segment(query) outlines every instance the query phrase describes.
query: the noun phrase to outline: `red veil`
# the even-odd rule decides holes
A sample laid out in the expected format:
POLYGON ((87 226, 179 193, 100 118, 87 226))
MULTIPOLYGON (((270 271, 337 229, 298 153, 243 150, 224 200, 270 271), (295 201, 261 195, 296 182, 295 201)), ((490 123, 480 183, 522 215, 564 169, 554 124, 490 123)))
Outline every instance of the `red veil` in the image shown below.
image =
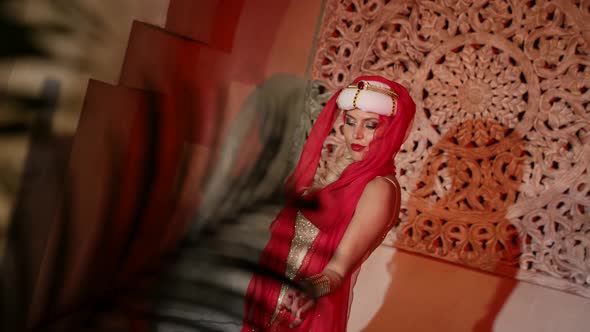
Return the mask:
MULTIPOLYGON (((305 199, 314 199, 318 205, 313 209, 301 210, 302 214, 320 230, 299 269, 296 279, 308 277, 322 272, 332 257, 354 213, 358 201, 367 183, 376 177, 395 174, 394 157, 407 136, 415 114, 415 104, 406 89, 401 85, 378 76, 360 76, 355 81, 377 81, 386 84, 397 93, 397 112, 394 118, 381 117, 380 129, 370 144, 366 157, 361 161, 353 163, 344 170, 339 179, 323 188, 306 195, 305 199)), ((318 165, 323 144, 331 130, 338 110, 336 101, 341 89, 332 96, 314 125, 304 147, 297 167, 287 182, 287 189, 300 197, 311 184, 318 165)), ((347 275, 340 289, 329 295, 318 299, 314 308, 300 326, 294 329, 285 328, 286 331, 345 331, 348 317, 351 276, 347 275)), ((281 286, 280 282, 269 276, 255 274, 250 282, 246 295, 245 310, 246 315, 242 331, 267 331, 273 313, 276 306, 281 286)), ((287 204, 270 226, 271 237, 262 254, 259 263, 262 268, 268 269, 280 275, 284 275, 297 212, 297 208, 291 204, 287 204)))

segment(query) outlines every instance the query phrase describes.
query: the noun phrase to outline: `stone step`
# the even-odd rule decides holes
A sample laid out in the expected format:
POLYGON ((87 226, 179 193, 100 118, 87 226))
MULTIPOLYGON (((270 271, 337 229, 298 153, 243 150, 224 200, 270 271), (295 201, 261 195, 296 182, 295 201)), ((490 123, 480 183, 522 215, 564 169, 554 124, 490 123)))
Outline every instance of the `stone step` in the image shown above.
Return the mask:
POLYGON ((137 208, 138 202, 136 198, 141 188, 142 170, 138 169, 125 173, 124 165, 133 164, 134 158, 139 160, 143 151, 133 144, 136 119, 147 107, 148 100, 146 92, 112 85, 90 79, 76 134, 72 140, 64 172, 64 182, 57 198, 61 201, 57 213, 45 216, 54 220, 48 238, 32 305, 31 326, 69 310, 72 304, 83 303, 108 287, 108 276, 112 278, 117 270, 117 259, 115 253, 119 253, 130 231, 133 218, 132 211, 137 208))
POLYGON ((169 5, 166 25, 166 29, 170 31, 189 38, 206 43, 212 47, 229 53, 232 49, 237 28, 244 4, 246 0, 171 0, 169 5))
POLYGON ((189 73, 195 73, 198 69, 198 56, 205 43, 192 40, 173 33, 154 25, 134 20, 130 35, 123 65, 118 84, 129 87, 166 93, 170 91, 175 81, 183 79, 189 73))
POLYGON ((209 47, 203 43, 188 39, 152 25, 136 21, 133 26, 119 82, 123 86, 146 90, 156 91, 168 97, 165 104, 160 105, 163 112, 174 112, 181 113, 188 127, 193 128, 190 142, 210 146, 215 138, 215 126, 210 125, 222 118, 225 101, 224 94, 227 90, 230 55, 222 51, 209 47))

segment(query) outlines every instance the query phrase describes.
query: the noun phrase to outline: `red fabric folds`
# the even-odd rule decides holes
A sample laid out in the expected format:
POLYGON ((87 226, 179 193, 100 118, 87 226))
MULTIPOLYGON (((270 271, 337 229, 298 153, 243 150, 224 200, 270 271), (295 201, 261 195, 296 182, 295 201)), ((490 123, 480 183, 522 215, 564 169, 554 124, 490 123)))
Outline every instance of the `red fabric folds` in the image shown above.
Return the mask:
MULTIPOLYGON (((394 157, 399 150, 406 137, 415 114, 415 104, 406 89, 401 85, 378 76, 362 76, 354 80, 378 81, 386 84, 398 94, 398 110, 395 118, 380 116, 380 125, 364 159, 347 167, 338 180, 319 190, 303 195, 306 189, 311 185, 318 165, 323 144, 330 132, 338 110, 336 100, 340 92, 335 93, 324 108, 315 124, 305 145, 296 169, 287 182, 286 189, 297 197, 316 201, 317 208, 301 210, 304 216, 320 230, 297 274, 296 279, 302 279, 322 272, 332 257, 353 216, 357 203, 367 183, 379 176, 385 176, 395 173, 394 157)), ((347 275, 341 289, 318 300, 315 307, 300 326, 289 330, 288 325, 272 327, 284 331, 345 331, 348 317, 351 276, 347 275)), ((276 305, 281 285, 279 281, 267 276, 255 274, 250 283, 246 294, 245 315, 242 331, 269 331, 271 318, 276 305)), ((297 208, 292 204, 287 204, 270 226, 271 237, 261 256, 259 263, 262 268, 268 269, 280 275, 284 275, 297 212, 297 208)))

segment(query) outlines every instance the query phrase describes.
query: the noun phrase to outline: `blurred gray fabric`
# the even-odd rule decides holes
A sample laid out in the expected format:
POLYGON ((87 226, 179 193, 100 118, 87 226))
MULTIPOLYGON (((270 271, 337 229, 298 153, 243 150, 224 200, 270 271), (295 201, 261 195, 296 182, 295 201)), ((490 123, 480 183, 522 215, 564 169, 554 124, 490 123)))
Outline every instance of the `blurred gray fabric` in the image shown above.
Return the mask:
POLYGON ((202 203, 192 225, 187 241, 179 250, 178 255, 160 282, 159 297, 166 299, 161 302, 158 311, 158 331, 239 331, 241 324, 244 294, 251 276, 251 270, 234 262, 256 262, 269 237, 268 227, 283 205, 283 183, 295 166, 307 134, 311 128, 313 114, 319 113, 320 103, 309 99, 319 96, 319 84, 290 75, 275 75, 256 88, 244 104, 230 129, 204 190, 202 203), (244 165, 239 165, 240 151, 257 139, 262 145, 257 154, 247 156, 251 163, 244 165))
POLYGON ((202 203, 194 229, 198 230, 205 223, 216 223, 255 201, 268 199, 272 194, 281 190, 282 183, 293 168, 298 157, 293 155, 297 149, 296 130, 302 117, 309 117, 305 105, 306 90, 310 85, 307 80, 284 74, 274 76, 262 84, 249 96, 232 125, 220 151, 220 158, 214 165, 210 180, 206 183, 202 203), (253 144, 253 139, 258 139, 263 147, 257 156, 247 156, 256 162, 236 172, 235 167, 240 152, 247 144, 253 144), (255 137, 252 137, 252 130, 255 130, 255 137))

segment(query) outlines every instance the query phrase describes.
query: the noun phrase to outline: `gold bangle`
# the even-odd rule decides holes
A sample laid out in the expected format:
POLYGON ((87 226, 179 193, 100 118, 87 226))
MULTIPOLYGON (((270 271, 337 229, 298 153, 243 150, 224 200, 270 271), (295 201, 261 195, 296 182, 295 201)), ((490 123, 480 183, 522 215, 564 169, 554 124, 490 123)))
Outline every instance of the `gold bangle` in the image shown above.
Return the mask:
POLYGON ((312 276, 306 279, 309 287, 310 295, 315 298, 321 297, 331 293, 331 283, 330 278, 326 275, 321 273, 312 276))

